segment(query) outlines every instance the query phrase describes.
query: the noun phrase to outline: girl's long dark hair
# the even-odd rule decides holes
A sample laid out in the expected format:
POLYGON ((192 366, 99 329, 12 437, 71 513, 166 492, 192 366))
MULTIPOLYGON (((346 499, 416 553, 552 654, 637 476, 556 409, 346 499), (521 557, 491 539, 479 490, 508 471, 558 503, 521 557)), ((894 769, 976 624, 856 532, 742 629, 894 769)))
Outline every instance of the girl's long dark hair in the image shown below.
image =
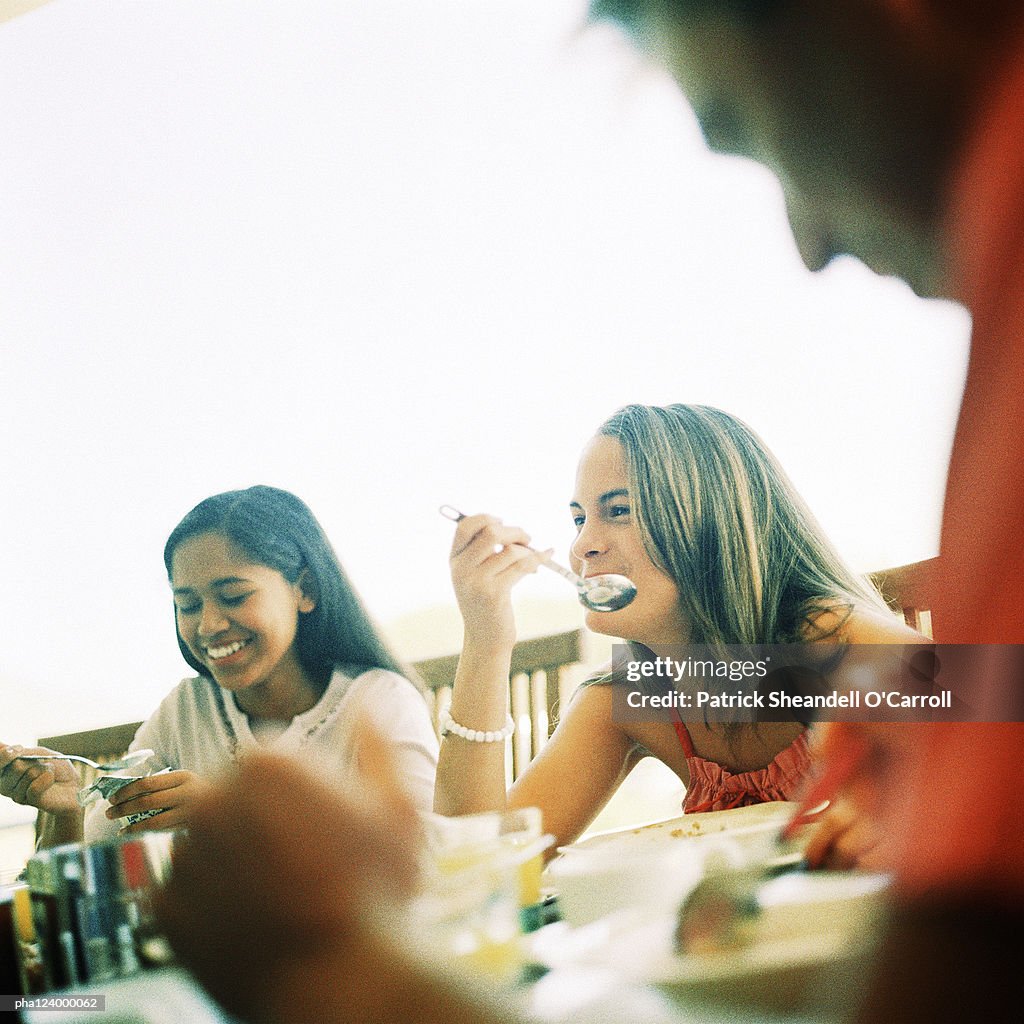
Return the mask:
MULTIPOLYGON (((174 553, 183 542, 200 534, 215 533, 225 536, 247 559, 278 571, 290 583, 296 583, 304 572, 302 587, 316 602, 313 611, 299 615, 295 645, 300 666, 314 682, 325 688, 336 666, 347 665, 381 668, 408 675, 380 635, 346 575, 324 531, 305 503, 289 492, 262 484, 242 490, 230 491, 209 497, 193 508, 172 531, 164 547, 164 563, 170 580, 174 553)), ((201 675, 209 675, 208 670, 193 657, 175 625, 180 650, 186 662, 201 675)))

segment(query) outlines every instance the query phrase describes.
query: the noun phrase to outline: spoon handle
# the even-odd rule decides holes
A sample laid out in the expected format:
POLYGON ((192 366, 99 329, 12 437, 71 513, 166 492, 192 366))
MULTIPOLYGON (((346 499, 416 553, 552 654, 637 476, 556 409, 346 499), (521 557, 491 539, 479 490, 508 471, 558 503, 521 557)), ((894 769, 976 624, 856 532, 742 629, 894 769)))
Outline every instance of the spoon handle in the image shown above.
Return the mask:
POLYGON ((20 755, 18 760, 60 760, 77 761, 95 769, 103 767, 91 759, 77 755, 71 755, 60 753, 52 753, 54 754, 34 755, 20 755))
POLYGON ((545 567, 558 574, 571 583, 582 593, 589 589, 589 584, 582 577, 556 562, 550 559, 546 559, 541 564, 545 567))
POLYGON ((51 754, 29 754, 21 755, 19 759, 26 760, 65 760, 79 762, 99 771, 106 772, 115 771, 134 766, 148 759, 153 756, 154 751, 148 748, 141 748, 113 761, 101 764, 89 758, 78 755, 71 755, 59 752, 51 754))
MULTIPOLYGON (((546 557, 540 564, 558 574, 571 583, 582 593, 588 589, 588 584, 583 578, 569 569, 546 557)), ((453 522, 459 522, 466 516, 451 505, 444 504, 439 507, 440 514, 453 522)), ((524 544, 531 551, 540 554, 537 549, 524 544)))

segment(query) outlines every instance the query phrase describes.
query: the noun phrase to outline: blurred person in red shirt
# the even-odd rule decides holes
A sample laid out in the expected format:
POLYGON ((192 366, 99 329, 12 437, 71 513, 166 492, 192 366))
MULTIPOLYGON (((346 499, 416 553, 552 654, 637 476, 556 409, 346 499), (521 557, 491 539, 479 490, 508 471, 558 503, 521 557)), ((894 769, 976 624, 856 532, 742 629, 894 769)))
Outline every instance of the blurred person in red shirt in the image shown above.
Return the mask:
MULTIPOLYGON (((617 20, 663 60, 688 96, 710 148, 759 160, 774 171, 783 185, 791 226, 805 264, 813 270, 848 252, 879 273, 901 276, 919 295, 952 297, 970 309, 974 324, 968 373, 947 481, 939 566, 934 584, 933 627, 938 643, 1005 645, 1024 644, 1024 168, 1024 7, 1010 0, 595 0, 593 14, 617 20)), ((934 1019, 955 1011, 977 1019, 952 993, 977 1001, 979 979, 997 979, 999 957, 1020 956, 1024 908, 1024 726, 1021 722, 1024 660, 1015 646, 980 648, 972 662, 978 721, 965 724, 835 725, 829 731, 825 759, 847 743, 863 743, 866 753, 848 796, 856 811, 886 838, 902 904, 881 961, 888 964, 864 1013, 894 1019, 934 1019)))

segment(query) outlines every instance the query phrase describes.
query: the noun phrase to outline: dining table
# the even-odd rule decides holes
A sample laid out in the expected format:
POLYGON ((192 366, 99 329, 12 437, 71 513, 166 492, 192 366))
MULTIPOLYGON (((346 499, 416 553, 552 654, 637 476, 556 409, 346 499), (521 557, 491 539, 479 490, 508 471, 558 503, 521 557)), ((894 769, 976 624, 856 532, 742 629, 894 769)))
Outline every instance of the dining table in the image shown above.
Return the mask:
MULTIPOLYGON (((520 1006, 523 1018, 547 1024, 629 1024, 642 1020, 648 1024, 820 1024, 830 1019, 818 1013, 785 1012, 696 1001, 681 1001, 655 986, 625 977, 609 968, 578 966, 555 969, 523 982, 512 992, 502 993, 520 1006)), ((60 1015, 61 1024, 91 1024, 110 1019, 124 1024, 239 1024, 233 1017, 218 1006, 183 968, 169 967, 74 990, 75 998, 97 994, 104 996, 103 1011, 64 1009, 60 1015)), ((54 1017, 50 1010, 22 1011, 23 1024, 52 1024, 54 1017)), ((838 1024, 845 1016, 838 1013, 832 1019, 838 1024)))
MULTIPOLYGON (((694 1002, 687 1004, 648 984, 625 978, 609 968, 580 966, 554 969, 500 993, 504 1001, 517 1004, 524 1019, 547 1024, 634 1024, 640 1020, 649 1024, 823 1024, 822 1016, 694 1002)), ((167 967, 54 995, 72 995, 78 1000, 91 995, 103 995, 103 1011, 65 1009, 60 1012, 60 1024, 97 1024, 106 1020, 129 1024, 240 1024, 237 1020, 217 1005, 182 967, 167 967)), ((23 1024, 54 1024, 53 1010, 21 1010, 23 1024)))
MULTIPOLYGON (((888 878, 860 872, 807 872, 791 857, 773 865, 780 825, 792 815, 794 805, 781 803, 686 816, 592 835, 559 851, 543 875, 546 906, 560 911, 538 919, 518 941, 515 974, 492 980, 495 996, 515 1006, 523 1018, 545 1024, 724 1024, 836 1024, 847 1019, 863 983, 884 918, 888 878), (751 923, 738 943, 723 949, 679 952, 674 937, 679 906, 710 871, 748 870, 766 865, 751 923)), ((105 1011, 63 1009, 60 1024, 92 1024, 104 1020, 149 1024, 236 1024, 183 968, 171 964, 58 994, 77 997, 103 996, 105 1011)), ((53 1024, 52 1010, 22 1010, 24 1024, 53 1024)), ((442 971, 449 967, 435 951, 434 961, 442 971)))

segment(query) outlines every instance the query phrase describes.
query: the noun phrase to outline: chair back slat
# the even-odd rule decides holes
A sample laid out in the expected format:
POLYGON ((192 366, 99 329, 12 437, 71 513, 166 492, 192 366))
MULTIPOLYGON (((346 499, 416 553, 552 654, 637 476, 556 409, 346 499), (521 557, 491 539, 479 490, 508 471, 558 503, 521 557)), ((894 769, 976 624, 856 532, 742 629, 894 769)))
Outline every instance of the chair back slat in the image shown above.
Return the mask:
POLYGON ((40 738, 37 744, 64 753, 87 757, 101 763, 119 758, 125 754, 141 723, 134 722, 86 731, 40 738))
MULTIPOLYGON (((514 646, 510 679, 510 709, 517 726, 505 760, 509 781, 519 777, 529 763, 541 750, 557 724, 559 707, 577 680, 575 672, 582 659, 582 630, 576 630, 521 641, 514 646)), ((65 753, 88 757, 100 763, 117 759, 125 754, 141 723, 133 722, 104 728, 39 738, 39 745, 65 753)), ((425 695, 436 731, 451 702, 452 686, 459 658, 457 654, 419 661, 412 666, 425 684, 425 695)), ((83 785, 89 785, 96 777, 96 771, 81 764, 83 785)))
MULTIPOLYGON (((572 631, 519 641, 513 649, 509 686, 509 709, 517 728, 508 749, 507 772, 510 781, 518 778, 532 759, 540 752, 556 726, 561 701, 567 697, 569 687, 573 684, 572 671, 582 660, 582 630, 572 631)), ((459 658, 457 654, 418 661, 412 666, 426 685, 435 727, 439 732, 441 719, 450 704, 452 686, 459 658)))
POLYGON ((901 613, 906 624, 930 637, 932 633, 931 612, 936 574, 939 561, 938 557, 874 572, 869 577, 891 608, 901 613))

